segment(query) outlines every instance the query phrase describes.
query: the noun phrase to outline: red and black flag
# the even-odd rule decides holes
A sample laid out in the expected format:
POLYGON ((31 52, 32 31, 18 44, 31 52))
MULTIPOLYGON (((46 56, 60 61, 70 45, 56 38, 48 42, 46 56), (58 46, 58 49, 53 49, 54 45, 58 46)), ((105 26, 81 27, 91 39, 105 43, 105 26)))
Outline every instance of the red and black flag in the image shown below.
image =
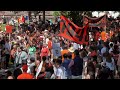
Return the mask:
POLYGON ((105 15, 102 16, 98 18, 91 18, 87 16, 84 16, 83 19, 83 23, 84 27, 88 22, 89 24, 89 26, 92 27, 103 27, 101 28, 106 27, 107 17, 106 13, 105 15))
POLYGON ((57 36, 60 36, 72 41, 73 41, 79 44, 86 44, 87 45, 89 41, 89 35, 88 26, 90 25, 86 24, 86 26, 82 28, 80 27, 79 27, 65 17, 63 16, 61 16, 60 27, 60 34, 57 36))

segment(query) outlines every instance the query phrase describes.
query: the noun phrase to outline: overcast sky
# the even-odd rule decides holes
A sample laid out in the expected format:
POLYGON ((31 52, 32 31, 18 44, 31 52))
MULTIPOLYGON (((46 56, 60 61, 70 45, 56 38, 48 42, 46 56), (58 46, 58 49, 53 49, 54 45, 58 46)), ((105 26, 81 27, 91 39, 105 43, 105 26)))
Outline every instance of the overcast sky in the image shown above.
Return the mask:
MULTIPOLYGON (((115 18, 119 16, 119 13, 118 12, 114 13, 113 11, 109 11, 108 17, 111 16, 115 18)), ((105 14, 105 12, 100 12, 99 15, 97 11, 96 11, 91 14, 94 16, 99 17, 105 14)))

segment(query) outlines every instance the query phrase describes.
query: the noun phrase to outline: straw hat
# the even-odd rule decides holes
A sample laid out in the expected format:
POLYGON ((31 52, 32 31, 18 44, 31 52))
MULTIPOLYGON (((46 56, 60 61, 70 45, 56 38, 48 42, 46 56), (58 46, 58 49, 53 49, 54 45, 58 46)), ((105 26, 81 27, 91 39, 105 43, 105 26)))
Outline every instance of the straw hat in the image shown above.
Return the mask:
POLYGON ((75 51, 73 47, 71 47, 68 49, 70 52, 74 52, 75 51))

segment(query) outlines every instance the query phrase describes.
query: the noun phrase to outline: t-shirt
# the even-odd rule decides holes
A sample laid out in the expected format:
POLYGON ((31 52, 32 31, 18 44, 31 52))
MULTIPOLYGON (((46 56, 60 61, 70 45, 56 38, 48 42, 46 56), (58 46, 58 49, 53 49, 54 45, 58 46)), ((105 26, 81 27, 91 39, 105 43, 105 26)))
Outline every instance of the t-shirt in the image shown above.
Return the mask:
POLYGON ((51 49, 52 47, 52 41, 50 39, 48 42, 48 48, 51 49))
POLYGON ((101 49, 101 54, 104 55, 102 54, 106 53, 107 49, 108 48, 104 47, 101 49))
POLYGON ((112 62, 111 63, 107 62, 106 61, 106 66, 110 68, 110 70, 115 70, 115 63, 113 58, 112 57, 112 62))
POLYGON ((16 78, 19 79, 33 79, 33 75, 32 75, 28 73, 24 73, 20 75, 16 78))
POLYGON ((6 48, 5 52, 6 54, 10 54, 10 52, 9 52, 11 49, 11 45, 9 43, 5 43, 5 50, 6 48))
POLYGON ((61 66, 62 67, 57 68, 56 73, 55 71, 55 76, 61 77, 59 78, 61 79, 66 79, 65 76, 65 68, 61 66))
POLYGON ((41 56, 41 58, 44 56, 48 56, 49 52, 49 49, 47 48, 42 48, 40 56, 41 56))
POLYGON ((62 61, 64 61, 63 55, 68 53, 70 51, 68 50, 62 50, 61 53, 62 57, 62 61))
POLYGON ((104 42, 106 39, 106 33, 107 32, 103 31, 101 33, 101 38, 104 42))
POLYGON ((36 48, 34 47, 30 47, 29 49, 29 53, 30 55, 35 54, 36 50, 36 48))

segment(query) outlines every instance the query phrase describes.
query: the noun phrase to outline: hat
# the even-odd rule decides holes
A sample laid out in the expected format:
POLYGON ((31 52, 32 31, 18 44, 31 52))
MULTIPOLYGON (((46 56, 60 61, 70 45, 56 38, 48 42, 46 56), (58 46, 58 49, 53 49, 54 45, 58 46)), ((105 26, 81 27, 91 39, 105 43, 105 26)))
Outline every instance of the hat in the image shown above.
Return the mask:
POLYGON ((73 47, 71 47, 68 49, 70 52, 74 52, 75 51, 73 47))
POLYGON ((23 65, 22 68, 23 72, 27 72, 28 68, 28 65, 23 65))

